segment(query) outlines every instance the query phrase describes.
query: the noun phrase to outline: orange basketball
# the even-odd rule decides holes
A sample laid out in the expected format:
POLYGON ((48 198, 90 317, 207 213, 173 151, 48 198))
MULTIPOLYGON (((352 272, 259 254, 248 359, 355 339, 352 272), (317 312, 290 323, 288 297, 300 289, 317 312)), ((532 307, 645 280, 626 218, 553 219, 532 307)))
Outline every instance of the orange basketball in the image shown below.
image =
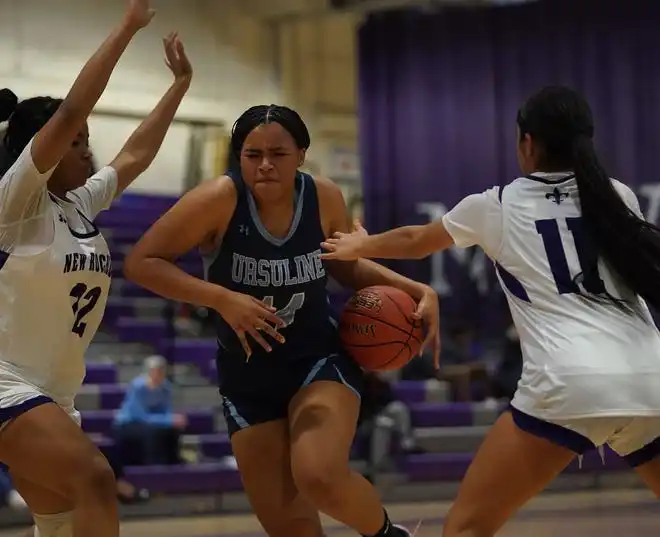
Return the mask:
POLYGON ((340 336, 343 346, 352 358, 364 368, 373 371, 382 371, 399 369, 419 353, 424 335, 421 320, 414 320, 412 316, 417 306, 415 302, 407 293, 389 286, 373 286, 358 291, 347 303, 340 317, 340 336))

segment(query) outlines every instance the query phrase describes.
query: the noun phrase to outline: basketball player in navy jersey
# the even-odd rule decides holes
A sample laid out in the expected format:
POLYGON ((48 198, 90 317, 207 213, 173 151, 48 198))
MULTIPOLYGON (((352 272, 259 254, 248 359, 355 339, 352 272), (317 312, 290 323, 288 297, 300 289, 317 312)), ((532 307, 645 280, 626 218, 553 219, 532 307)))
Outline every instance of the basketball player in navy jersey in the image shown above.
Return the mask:
POLYGON ((298 172, 311 141, 308 131, 298 114, 289 108, 274 105, 250 107, 234 124, 231 146, 240 163, 240 171, 202 184, 184 197, 147 232, 129 256, 125 265, 126 276, 163 297, 207 307, 217 312, 218 368, 223 405, 239 470, 254 511, 270 537, 320 537, 323 533, 317 512, 322 511, 366 536, 407 536, 407 530, 391 524, 371 483, 349 468, 349 457, 360 406, 361 369, 341 351, 325 285, 329 275, 348 287, 357 289, 372 285, 391 285, 402 289, 419 301, 417 314, 429 326, 428 342, 437 343, 438 301, 434 290, 369 261, 322 263, 320 242, 337 230, 348 231, 348 217, 342 193, 333 182, 298 172), (196 246, 205 254, 206 282, 177 269, 174 259, 196 246))
POLYGON ((496 264, 497 273, 511 309, 523 353, 523 372, 510 408, 492 427, 468 470, 444 526, 444 537, 492 537, 525 502, 543 490, 576 456, 606 443, 625 460, 660 498, 660 336, 646 303, 660 311, 660 229, 644 220, 635 194, 626 185, 610 178, 600 163, 593 144, 594 126, 589 104, 572 89, 549 87, 532 96, 520 110, 517 121, 519 130, 518 159, 524 175, 506 185, 468 196, 440 220, 424 226, 408 226, 369 237, 363 229, 353 234, 339 234, 324 243, 326 259, 387 258, 421 258, 454 245, 460 247, 481 246, 496 264))

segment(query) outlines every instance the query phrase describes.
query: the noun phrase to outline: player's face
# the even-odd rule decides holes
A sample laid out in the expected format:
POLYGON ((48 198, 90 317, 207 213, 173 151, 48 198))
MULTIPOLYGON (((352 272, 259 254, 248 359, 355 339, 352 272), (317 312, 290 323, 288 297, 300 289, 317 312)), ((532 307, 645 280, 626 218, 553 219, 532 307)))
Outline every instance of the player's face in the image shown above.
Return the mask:
POLYGON ((525 134, 525 136, 521 138, 519 129, 517 129, 517 138, 518 142, 517 147, 517 157, 520 168, 523 174, 529 174, 537 171, 534 156, 534 147, 533 142, 529 134, 525 134))
POLYGON ((70 149, 64 156, 58 165, 53 175, 53 179, 57 189, 66 192, 83 186, 92 173, 92 153, 89 147, 89 131, 87 125, 84 126, 73 142, 70 149))
POLYGON ((242 178, 255 196, 266 201, 275 201, 294 194, 296 170, 304 163, 305 151, 298 148, 293 138, 287 130, 277 123, 271 123, 257 126, 248 136, 243 145, 240 162, 242 178))

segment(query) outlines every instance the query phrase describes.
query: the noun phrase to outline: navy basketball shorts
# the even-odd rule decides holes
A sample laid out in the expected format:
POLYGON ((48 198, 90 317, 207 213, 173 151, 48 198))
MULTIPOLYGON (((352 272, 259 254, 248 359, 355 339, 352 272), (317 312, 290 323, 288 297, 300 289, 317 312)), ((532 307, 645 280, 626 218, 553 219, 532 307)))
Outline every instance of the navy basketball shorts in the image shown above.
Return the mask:
POLYGON ((315 382, 326 381, 341 383, 360 397, 363 383, 363 371, 353 360, 344 354, 338 353, 323 357, 284 362, 278 357, 262 357, 246 362, 242 359, 231 360, 224 356, 219 362, 218 373, 220 380, 220 391, 222 398, 223 410, 230 437, 237 431, 258 424, 287 418, 289 403, 299 390, 315 382))

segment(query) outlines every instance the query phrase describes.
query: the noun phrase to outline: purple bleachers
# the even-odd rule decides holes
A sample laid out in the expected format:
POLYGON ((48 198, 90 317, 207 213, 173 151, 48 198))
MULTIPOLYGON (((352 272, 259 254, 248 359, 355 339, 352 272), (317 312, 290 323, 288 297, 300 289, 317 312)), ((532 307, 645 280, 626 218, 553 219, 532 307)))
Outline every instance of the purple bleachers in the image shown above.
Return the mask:
POLYGON ((117 371, 114 364, 107 364, 94 363, 87 365, 85 378, 84 382, 87 384, 100 384, 98 385, 115 384, 118 380, 117 371))
POLYGON ((153 194, 134 194, 130 192, 125 192, 113 203, 112 210, 130 209, 139 211, 144 210, 157 210, 162 213, 165 212, 176 203, 179 197, 173 196, 168 196, 153 194))
POLYGON ((412 422, 414 427, 428 427, 471 426, 473 423, 473 408, 471 403, 416 403, 411 406, 411 414, 412 422))
POLYGON ((157 346, 160 341, 171 336, 172 328, 168 322, 164 319, 145 319, 134 317, 121 317, 116 320, 114 328, 120 340, 124 342, 139 342, 151 344, 157 346))
POLYGON ((208 362, 214 360, 218 347, 216 340, 207 339, 193 339, 189 340, 177 340, 173 346, 171 358, 174 363, 190 363, 198 366, 200 369, 208 367, 208 362))
MULTIPOLYGON (((110 435, 112 430, 115 410, 97 410, 95 411, 86 411, 82 412, 82 427, 86 432, 106 435, 110 435)), ((215 432, 215 416, 212 410, 195 410, 186 412, 188 420, 188 425, 184 432, 187 434, 210 434, 215 432)))
POLYGON ((397 398, 403 402, 408 404, 417 403, 423 403, 426 399, 426 382, 422 381, 399 381, 393 385, 393 390, 397 398))
POLYGON ((242 483, 238 471, 221 463, 200 463, 202 464, 175 466, 161 466, 127 467, 125 472, 128 480, 136 486, 145 488, 163 493, 216 493, 236 491, 242 490, 242 483))
POLYGON ((113 385, 105 385, 99 386, 99 405, 101 409, 114 410, 120 407, 123 401, 125 395, 126 389, 124 385, 115 384, 113 385))

